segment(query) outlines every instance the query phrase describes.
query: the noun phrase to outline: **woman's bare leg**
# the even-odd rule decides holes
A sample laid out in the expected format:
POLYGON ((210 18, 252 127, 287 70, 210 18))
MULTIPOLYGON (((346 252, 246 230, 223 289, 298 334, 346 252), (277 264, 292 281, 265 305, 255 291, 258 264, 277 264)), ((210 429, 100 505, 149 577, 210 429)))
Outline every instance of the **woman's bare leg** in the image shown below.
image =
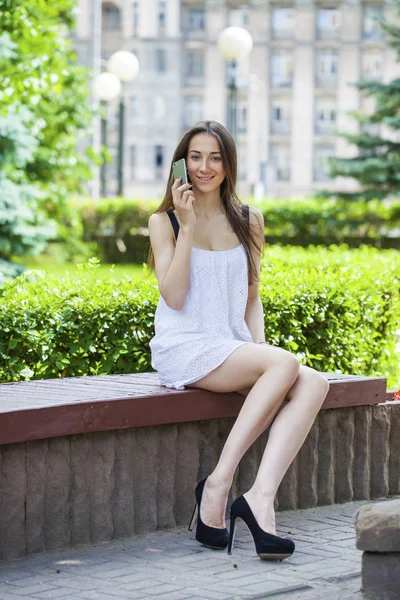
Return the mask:
POLYGON ((325 377, 308 367, 301 366, 299 375, 294 385, 288 394, 289 402, 280 410, 271 427, 267 444, 252 488, 244 495, 252 509, 257 521, 261 528, 270 533, 276 534, 275 525, 274 500, 281 480, 303 444, 319 411, 329 389, 329 385, 325 377))
MULTIPOLYGON (((244 404, 226 442, 217 465, 208 478, 204 490, 201 508, 201 517, 206 524, 216 527, 224 527, 227 498, 235 470, 244 453, 257 438, 270 424, 276 415, 280 411, 272 426, 269 438, 254 485, 245 495, 261 527, 270 533, 275 533, 275 524, 273 504, 277 489, 284 475, 303 443, 311 427, 327 393, 329 386, 325 378, 312 369, 302 366, 293 383, 286 388, 286 392, 278 385, 284 380, 288 381, 287 373, 294 366, 288 361, 283 368, 287 353, 281 356, 273 353, 281 349, 272 348, 273 357, 268 353, 270 364, 252 387, 247 383, 254 374, 247 371, 247 381, 240 378, 247 354, 239 351, 246 348, 250 349, 254 346, 250 344, 240 348, 230 356, 241 360, 241 364, 235 364, 235 360, 231 361, 227 369, 221 369, 226 363, 193 386, 216 391, 232 391, 232 387, 241 393, 248 394, 244 404), (290 402, 281 410, 282 403, 286 396, 290 402), (277 355, 280 360, 276 364, 277 355)), ((253 366, 257 354, 253 353, 253 366)), ((271 351, 271 347, 263 347, 271 351)))
POLYGON ((297 378, 300 366, 296 358, 288 352, 278 348, 250 343, 242 346, 232 353, 224 363, 207 376, 190 386, 220 392, 236 391, 247 387, 251 388, 223 448, 218 464, 208 478, 204 489, 201 507, 201 517, 204 523, 213 527, 224 527, 227 498, 238 463, 247 450, 272 421, 297 378))

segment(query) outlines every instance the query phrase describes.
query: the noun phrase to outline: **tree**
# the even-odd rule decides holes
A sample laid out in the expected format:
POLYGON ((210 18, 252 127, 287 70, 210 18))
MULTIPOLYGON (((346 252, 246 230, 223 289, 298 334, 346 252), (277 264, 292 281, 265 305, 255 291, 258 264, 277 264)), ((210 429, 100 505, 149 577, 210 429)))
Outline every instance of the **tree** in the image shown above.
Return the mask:
POLYGON ((76 57, 67 34, 73 26, 75 0, 28 0, 0 0, 0 249, 0 259, 42 252, 48 240, 56 235, 55 221, 67 214, 67 193, 81 191, 82 183, 91 175, 89 156, 77 152, 78 141, 84 136, 91 121, 91 111, 88 102, 87 70, 76 64, 76 57))
MULTIPOLYGON (((388 83, 384 83, 376 81, 364 81, 354 84, 362 93, 375 99, 375 110, 372 115, 356 111, 351 113, 360 125, 359 132, 355 134, 338 134, 359 149, 358 156, 351 158, 334 158, 330 160, 330 176, 352 177, 360 183, 360 191, 352 193, 348 192, 326 192, 325 195, 334 195, 344 199, 361 199, 370 200, 375 198, 382 199, 387 197, 400 195, 400 143, 391 136, 384 136, 374 134, 372 126, 385 125, 395 132, 400 131, 400 77, 388 83)), ((382 29, 389 35, 389 45, 395 49, 400 57, 400 28, 395 26, 381 23, 382 29)))

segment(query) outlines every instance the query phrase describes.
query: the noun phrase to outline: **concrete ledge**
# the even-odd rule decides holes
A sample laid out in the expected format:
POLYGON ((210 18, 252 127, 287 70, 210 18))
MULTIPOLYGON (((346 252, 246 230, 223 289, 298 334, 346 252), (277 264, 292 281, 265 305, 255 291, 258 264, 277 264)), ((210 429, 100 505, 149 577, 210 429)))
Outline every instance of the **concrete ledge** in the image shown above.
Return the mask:
MULTIPOLYGON (((194 500, 194 485, 212 470, 234 421, 234 416, 179 423, 121 429, 30 441, 0 446, 0 558, 16 557, 59 548, 100 542, 146 532, 188 524, 194 500)), ((278 491, 277 509, 301 508, 398 494, 398 442, 400 435, 400 403, 387 404, 377 406, 363 406, 326 410, 320 412, 300 452, 289 469, 278 491)), ((244 492, 253 481, 268 437, 268 431, 263 433, 244 456, 235 475, 231 499, 244 492)))

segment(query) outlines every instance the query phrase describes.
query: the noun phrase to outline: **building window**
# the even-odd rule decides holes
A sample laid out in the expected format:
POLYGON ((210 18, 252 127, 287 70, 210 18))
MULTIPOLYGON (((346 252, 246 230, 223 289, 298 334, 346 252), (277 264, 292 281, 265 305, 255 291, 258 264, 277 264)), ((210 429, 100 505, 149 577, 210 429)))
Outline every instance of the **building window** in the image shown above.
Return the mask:
POLYGON ((202 51, 187 51, 187 75, 191 77, 198 77, 203 76, 204 72, 204 56, 202 51))
POLYGON ((320 7, 317 12, 317 35, 319 39, 334 39, 339 36, 340 26, 340 13, 338 7, 320 7))
POLYGON ((137 36, 138 35, 139 21, 139 0, 135 0, 132 5, 133 23, 133 36, 137 36))
POLYGON ((188 96, 185 98, 184 111, 184 123, 185 127, 190 127, 194 124, 203 119, 203 98, 200 96, 188 96))
POLYGON ((161 145, 156 145, 155 148, 155 155, 154 153, 155 161, 155 171, 156 179, 158 179, 162 178, 163 174, 164 156, 164 147, 161 145))
POLYGON ((315 132, 319 134, 333 134, 336 127, 336 100, 333 98, 318 98, 316 103, 315 126, 315 132))
POLYGON ((382 30, 379 26, 379 22, 382 22, 383 18, 383 9, 381 5, 368 5, 368 4, 363 7, 363 29, 362 36, 364 40, 383 40, 384 35, 382 30))
POLYGON ((362 75, 363 79, 368 80, 379 80, 382 78, 383 70, 383 54, 378 51, 370 50, 372 51, 364 51, 362 59, 362 75))
POLYGON ((272 32, 272 37, 275 39, 281 39, 290 38, 293 36, 294 26, 294 11, 293 7, 274 7, 272 10, 271 28, 272 32))
POLYGON ((338 67, 338 51, 331 49, 325 49, 317 51, 316 62, 316 72, 317 86, 322 87, 329 87, 336 86, 338 67))
POLYGON ((161 34, 165 33, 166 21, 166 4, 167 4, 165 0, 159 0, 158 3, 158 30, 159 34, 161 34))
POLYGON ((249 26, 249 6, 244 4, 238 7, 232 8, 229 10, 229 14, 228 21, 229 26, 234 26, 245 27, 245 28, 249 26))
POLYGON ((103 29, 108 30, 118 30, 121 28, 121 24, 120 11, 118 7, 110 3, 104 3, 102 6, 102 15, 103 29))
POLYGON ((159 74, 166 71, 166 53, 164 49, 156 49, 156 70, 159 74))
POLYGON ((318 146, 314 148, 314 181, 319 182, 325 182, 330 179, 329 174, 330 169, 329 166, 329 159, 335 156, 335 148, 332 144, 332 146, 318 146))
POLYGON ((276 145, 271 145, 271 163, 274 167, 276 179, 278 181, 290 181, 290 168, 291 156, 290 147, 287 145, 276 145))
POLYGON ((132 120, 134 120, 138 118, 139 114, 139 106, 138 97, 135 95, 131 95, 129 98, 129 115, 132 120))
POLYGON ((238 101, 236 108, 236 119, 237 131, 240 133, 247 133, 247 101, 238 101))
POLYGON ((271 58, 271 83, 273 87, 289 87, 292 85, 293 71, 293 57, 292 52, 285 50, 277 50, 272 53, 271 58))
POLYGON ((130 175, 130 179, 131 181, 135 180, 136 157, 136 147, 132 144, 129 148, 129 159, 130 175))
POLYGON ((272 100, 271 109, 271 134, 287 134, 290 132, 291 124, 291 104, 289 99, 283 98, 277 98, 272 100))
POLYGON ((205 9, 196 7, 189 7, 187 10, 187 26, 188 30, 193 31, 199 31, 197 30, 205 31, 205 9))

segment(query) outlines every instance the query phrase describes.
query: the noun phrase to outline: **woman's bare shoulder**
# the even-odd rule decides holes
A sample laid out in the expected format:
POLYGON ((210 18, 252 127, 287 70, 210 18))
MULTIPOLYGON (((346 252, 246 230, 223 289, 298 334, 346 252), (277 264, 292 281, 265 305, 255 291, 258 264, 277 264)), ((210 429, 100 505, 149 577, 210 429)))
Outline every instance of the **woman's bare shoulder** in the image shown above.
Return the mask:
POLYGON ((255 207, 251 205, 247 205, 249 206, 250 218, 250 223, 253 225, 258 225, 264 228, 264 219, 263 214, 260 210, 255 207))

